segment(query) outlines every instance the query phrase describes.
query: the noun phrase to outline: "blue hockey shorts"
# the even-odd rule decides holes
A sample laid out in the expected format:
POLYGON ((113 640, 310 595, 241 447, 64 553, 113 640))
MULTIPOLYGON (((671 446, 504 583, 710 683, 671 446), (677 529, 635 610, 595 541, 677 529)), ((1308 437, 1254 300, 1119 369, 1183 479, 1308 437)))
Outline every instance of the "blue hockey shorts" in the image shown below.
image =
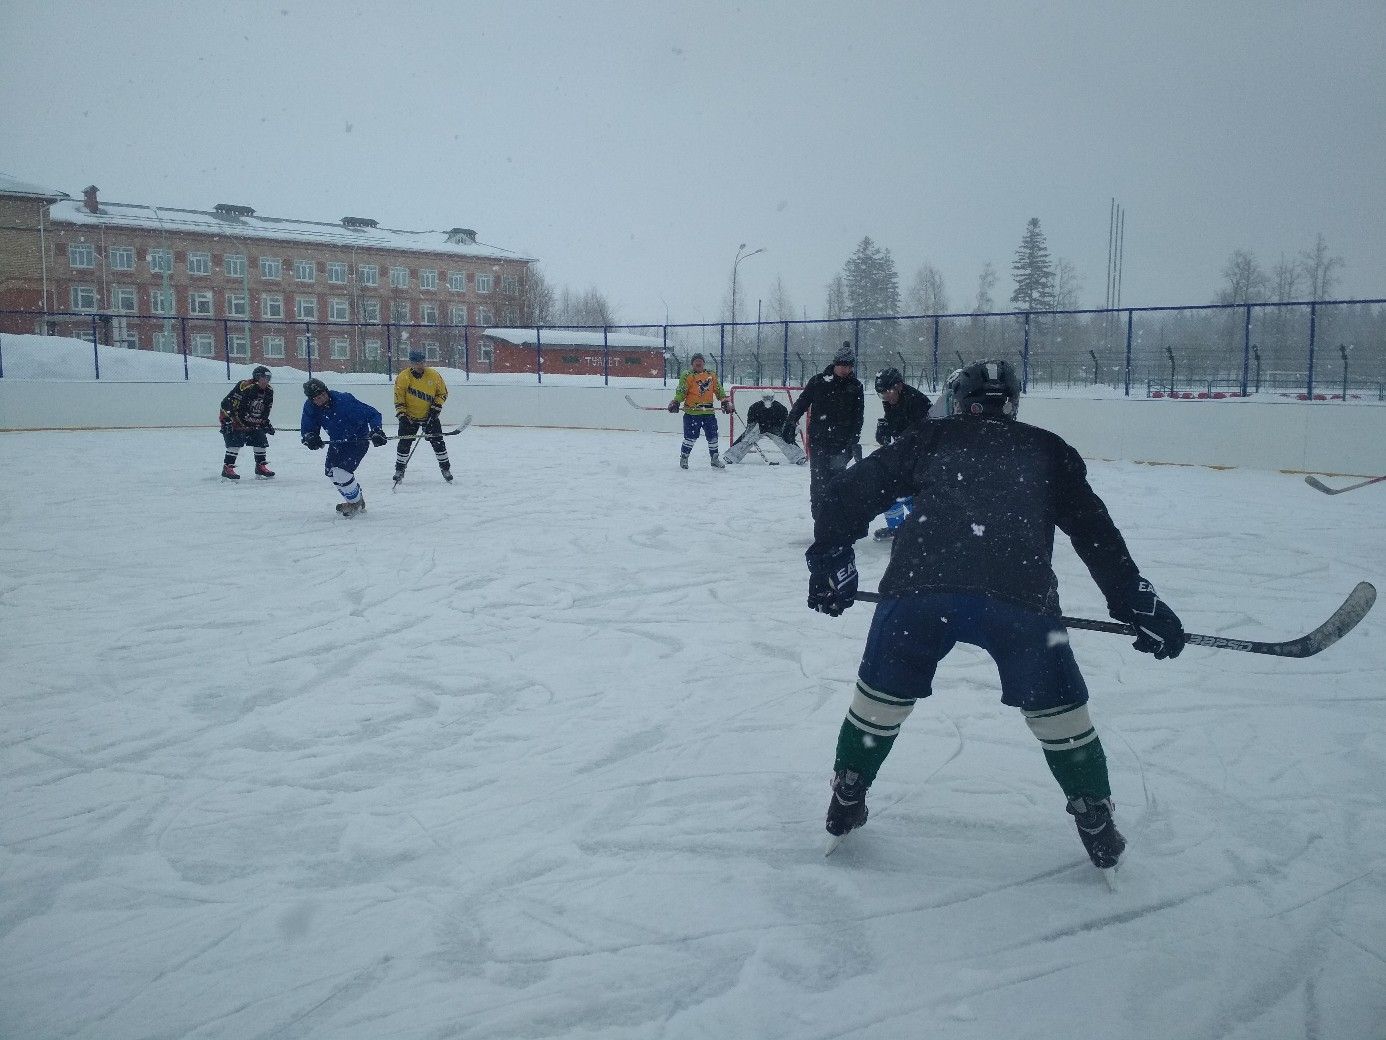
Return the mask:
POLYGON ((930 696, 937 665, 959 641, 980 647, 997 662, 1004 704, 1029 710, 1087 703, 1088 691, 1068 642, 1067 629, 1055 619, 984 595, 965 593, 928 593, 885 599, 879 603, 873 618, 858 676, 869 687, 895 697, 920 699, 930 696))
POLYGON ((324 472, 331 479, 335 467, 352 474, 356 471, 368 451, 369 441, 364 439, 359 441, 342 441, 329 444, 326 457, 324 472))
POLYGON ((684 414, 683 419, 683 432, 685 444, 690 445, 698 439, 700 433, 704 433, 710 445, 716 446, 718 439, 718 424, 716 415, 698 415, 684 414))

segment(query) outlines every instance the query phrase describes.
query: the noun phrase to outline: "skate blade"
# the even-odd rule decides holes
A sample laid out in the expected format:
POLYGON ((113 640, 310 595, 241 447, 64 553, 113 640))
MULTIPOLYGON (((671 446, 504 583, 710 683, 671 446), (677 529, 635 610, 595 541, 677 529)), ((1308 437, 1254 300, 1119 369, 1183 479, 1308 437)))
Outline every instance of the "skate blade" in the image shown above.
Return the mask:
POLYGON ((1114 866, 1110 868, 1099 868, 1099 872, 1103 877, 1110 891, 1116 892, 1120 890, 1117 874, 1118 874, 1118 867, 1114 866))
POLYGON ((825 857, 832 855, 846 839, 850 833, 849 831, 848 834, 838 835, 829 834, 824 844, 823 853, 825 857))

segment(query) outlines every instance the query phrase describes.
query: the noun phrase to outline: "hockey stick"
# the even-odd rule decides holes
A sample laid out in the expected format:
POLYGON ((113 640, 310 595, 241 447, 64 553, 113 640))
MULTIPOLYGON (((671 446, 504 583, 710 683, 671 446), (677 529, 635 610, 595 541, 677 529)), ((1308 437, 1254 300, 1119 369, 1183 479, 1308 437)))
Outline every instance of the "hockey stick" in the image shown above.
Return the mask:
MULTIPOLYGON (((760 456, 765 464, 775 466, 781 464, 777 461, 772 461, 764 451, 760 447, 758 443, 752 443, 749 447, 753 450, 760 456)), ((746 436, 750 429, 750 425, 745 418, 742 417, 738 411, 733 410, 732 415, 737 419, 741 420, 745 429, 742 436, 746 436)), ((735 447, 735 441, 731 446, 735 447)))
POLYGON ((628 394, 623 396, 627 403, 639 410, 662 411, 667 411, 667 406, 644 406, 640 405, 628 394))
MULTIPOLYGON (((471 424, 472 418, 469 414, 458 427, 452 430, 443 431, 439 434, 416 434, 401 436, 387 436, 387 442, 401 440, 428 439, 434 436, 450 437, 461 433, 471 424)), ((347 438, 324 440, 324 444, 341 443, 358 443, 369 439, 369 437, 360 437, 356 438, 347 438)))
POLYGON ((1335 495, 1350 491, 1386 480, 1386 476, 1379 476, 1355 483, 1345 487, 1335 489, 1323 484, 1316 476, 1306 476, 1305 481, 1308 485, 1316 490, 1329 495, 1335 495))
MULTIPOLYGON (((1355 627, 1370 610, 1376 600, 1376 589, 1369 582, 1359 582, 1346 599, 1325 622, 1304 636, 1283 642, 1263 642, 1189 633, 1184 636, 1187 644, 1283 657, 1303 658, 1315 655, 1335 643, 1355 627)), ((1119 623, 1061 616, 1053 619, 1068 628, 1131 636, 1137 635, 1133 627, 1119 623)), ((876 593, 858 592, 855 598, 867 602, 879 602, 884 598, 876 593)))

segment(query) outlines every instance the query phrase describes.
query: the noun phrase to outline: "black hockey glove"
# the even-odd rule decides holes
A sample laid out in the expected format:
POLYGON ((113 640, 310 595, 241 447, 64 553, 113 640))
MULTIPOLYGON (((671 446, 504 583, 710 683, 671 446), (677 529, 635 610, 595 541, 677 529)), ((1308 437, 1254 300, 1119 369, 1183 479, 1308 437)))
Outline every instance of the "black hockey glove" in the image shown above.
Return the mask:
POLYGON ((370 442, 373 446, 382 447, 388 443, 388 438, 383 429, 378 428, 371 430, 370 437, 370 442))
POLYGON ((672 400, 667 407, 668 412, 673 413, 677 413, 679 410, 679 402, 676 400, 672 400))
POLYGON ((814 544, 805 553, 810 573, 807 604, 811 609, 836 617, 852 606, 857 593, 859 576, 855 564, 855 554, 852 546, 836 546, 820 549, 814 544))
POLYGON ((318 433, 309 433, 302 436, 302 443, 311 450, 321 450, 326 444, 318 433))
POLYGON ((268 422, 265 422, 262 428, 264 433, 271 436, 275 434, 276 430, 274 426, 268 422))
POLYGON ((1156 659, 1177 658, 1185 646, 1185 633, 1180 619, 1159 597, 1153 586, 1143 578, 1138 577, 1134 587, 1122 601, 1108 604, 1110 616, 1117 621, 1135 627, 1137 637, 1133 647, 1140 652, 1152 654, 1156 659))
POLYGON ((889 444, 891 440, 889 425, 884 418, 878 421, 875 434, 875 440, 878 445, 885 446, 889 444))

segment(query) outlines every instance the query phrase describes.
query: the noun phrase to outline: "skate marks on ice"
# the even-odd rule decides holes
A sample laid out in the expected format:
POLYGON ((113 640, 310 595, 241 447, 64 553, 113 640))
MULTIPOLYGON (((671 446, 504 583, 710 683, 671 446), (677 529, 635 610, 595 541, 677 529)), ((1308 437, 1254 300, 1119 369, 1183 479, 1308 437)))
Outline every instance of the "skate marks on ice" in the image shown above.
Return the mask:
MULTIPOLYGON (((871 615, 865 606, 829 620, 804 609, 807 475, 784 466, 727 474, 677 470, 675 436, 469 430, 453 488, 420 482, 407 498, 373 495, 367 526, 332 523, 332 490, 312 452, 275 454, 274 494, 222 493, 176 430, 0 438, 0 464, 36 494, 0 505, 0 666, 13 680, 1 705, 4 883, 0 891, 0 1033, 27 1036, 168 1036, 763 1037, 1072 1035, 1072 1018, 1102 1015, 1107 1037, 1313 1035, 1324 1040, 1370 1035, 1383 994, 1383 722, 1377 676, 1386 667, 1374 615, 1322 658, 1227 669, 1210 650, 1154 665, 1117 638, 1075 634, 1130 846, 1117 894, 1095 879, 1032 737, 999 698, 990 661, 959 647, 911 718, 871 798, 872 819, 828 861, 818 854, 831 753, 871 615), (122 510, 109 510, 82 490, 87 469, 123 473, 122 510)), ((1091 472, 1142 564, 1189 625, 1234 636, 1297 628, 1308 586, 1349 587, 1375 544, 1360 495, 1303 496, 1286 511, 1287 477, 1092 464, 1091 472)), ((1102 617, 1100 598, 1072 560, 1060 563, 1066 610, 1102 617)), ((358 474, 369 496, 387 485, 392 458, 373 451, 358 474)))

